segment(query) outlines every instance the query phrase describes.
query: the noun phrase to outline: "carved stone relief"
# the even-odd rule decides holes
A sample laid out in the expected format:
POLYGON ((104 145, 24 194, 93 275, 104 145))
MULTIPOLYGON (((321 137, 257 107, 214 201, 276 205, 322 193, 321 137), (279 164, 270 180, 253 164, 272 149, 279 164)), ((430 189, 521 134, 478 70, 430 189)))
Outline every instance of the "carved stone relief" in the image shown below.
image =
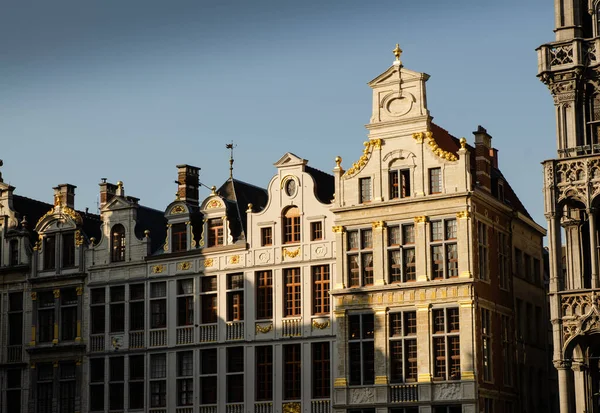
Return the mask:
POLYGON ((460 388, 460 384, 456 383, 457 384, 446 383, 448 384, 436 384, 434 387, 434 400, 438 401, 439 400, 457 400, 461 398, 460 394, 461 390, 460 388))

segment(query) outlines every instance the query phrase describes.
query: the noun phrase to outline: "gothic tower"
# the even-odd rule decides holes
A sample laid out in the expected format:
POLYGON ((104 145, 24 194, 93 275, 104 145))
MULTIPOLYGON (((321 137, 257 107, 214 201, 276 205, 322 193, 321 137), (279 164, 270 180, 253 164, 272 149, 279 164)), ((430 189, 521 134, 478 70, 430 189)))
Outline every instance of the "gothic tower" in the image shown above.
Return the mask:
POLYGON ((543 162, 544 178, 545 215, 548 223, 548 241, 550 257, 550 308, 554 349, 553 362, 558 371, 560 412, 600 412, 600 333, 600 284, 598 269, 598 231, 597 227, 600 195, 600 0, 555 0, 555 41, 538 47, 538 78, 549 87, 555 106, 557 138, 557 158, 543 162))

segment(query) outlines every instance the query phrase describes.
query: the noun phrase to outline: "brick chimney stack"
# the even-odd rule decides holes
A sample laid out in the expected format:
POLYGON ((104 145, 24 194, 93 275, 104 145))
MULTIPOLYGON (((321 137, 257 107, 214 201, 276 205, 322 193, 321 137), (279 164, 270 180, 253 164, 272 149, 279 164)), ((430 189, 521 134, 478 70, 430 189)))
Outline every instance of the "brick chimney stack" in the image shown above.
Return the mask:
POLYGON ((493 150, 491 145, 492 137, 488 134, 486 129, 479 125, 477 131, 473 132, 475 139, 476 172, 476 178, 479 187, 491 193, 491 174, 492 156, 493 150))
POLYGON ((177 181, 178 185, 178 195, 180 199, 192 205, 197 206, 199 205, 199 172, 200 168, 193 166, 182 164, 184 165, 177 165, 178 171, 178 177, 177 181))
POLYGON ((70 207, 68 208, 74 209, 75 194, 75 190, 76 186, 69 184, 61 184, 54 188, 54 204, 55 206, 59 204, 63 206, 70 207))
POLYGON ((106 204, 112 200, 116 194, 117 189, 117 185, 112 184, 107 182, 106 178, 102 178, 102 182, 99 184, 100 188, 100 208, 104 207, 106 204))

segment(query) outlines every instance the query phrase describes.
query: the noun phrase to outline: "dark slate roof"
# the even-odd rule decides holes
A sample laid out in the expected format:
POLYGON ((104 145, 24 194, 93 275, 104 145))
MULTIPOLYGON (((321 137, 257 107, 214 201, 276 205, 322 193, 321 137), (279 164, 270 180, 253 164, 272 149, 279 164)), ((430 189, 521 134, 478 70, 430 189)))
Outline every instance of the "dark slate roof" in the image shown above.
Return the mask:
MULTIPOLYGON (((500 169, 491 167, 491 186, 493 196, 498 200, 498 178, 504 182, 504 200, 499 200, 530 218, 532 218, 508 182, 504 177, 500 169)), ((431 122, 431 130, 438 146, 444 150, 457 155, 460 148, 460 140, 452 135, 446 130, 431 122)), ((470 163, 473 182, 473 187, 475 186, 476 174, 476 164, 475 147, 468 144, 466 146, 470 153, 470 163)))
POLYGON ((217 191, 217 194, 224 198, 226 201, 227 215, 229 219, 232 236, 236 239, 245 238, 247 226, 247 220, 246 211, 249 203, 253 204, 253 210, 258 211, 262 210, 266 206, 268 199, 268 194, 266 190, 256 186, 230 177, 217 191))
POLYGON ((335 190, 335 182, 333 176, 324 172, 306 165, 304 171, 312 176, 315 182, 315 195, 320 202, 324 204, 330 204, 333 198, 335 190))
MULTIPOLYGON (((19 195, 13 194, 13 206, 15 211, 22 217, 26 216, 29 228, 32 232, 36 224, 40 218, 53 208, 53 205, 48 203, 43 202, 19 195)), ((81 215, 83 223, 82 226, 84 232, 88 238, 95 237, 99 240, 101 233, 101 220, 99 215, 78 211, 77 212, 81 215)))
POLYGON ((143 239, 145 230, 150 230, 151 248, 151 252, 157 251, 163 244, 167 234, 166 229, 167 221, 164 216, 164 212, 140 205, 137 209, 137 217, 135 229, 135 234, 138 239, 143 239))

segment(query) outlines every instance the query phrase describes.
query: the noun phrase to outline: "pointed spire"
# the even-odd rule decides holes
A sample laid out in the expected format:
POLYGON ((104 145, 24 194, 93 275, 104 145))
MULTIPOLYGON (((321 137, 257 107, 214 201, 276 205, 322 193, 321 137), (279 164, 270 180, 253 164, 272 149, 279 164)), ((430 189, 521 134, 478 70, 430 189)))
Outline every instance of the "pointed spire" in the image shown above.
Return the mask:
POLYGON ((233 144, 235 143, 232 140, 230 144, 226 144, 226 148, 230 150, 230 158, 229 162, 230 166, 230 179, 233 179, 233 165, 234 161, 233 154, 233 149, 238 146, 233 144))

